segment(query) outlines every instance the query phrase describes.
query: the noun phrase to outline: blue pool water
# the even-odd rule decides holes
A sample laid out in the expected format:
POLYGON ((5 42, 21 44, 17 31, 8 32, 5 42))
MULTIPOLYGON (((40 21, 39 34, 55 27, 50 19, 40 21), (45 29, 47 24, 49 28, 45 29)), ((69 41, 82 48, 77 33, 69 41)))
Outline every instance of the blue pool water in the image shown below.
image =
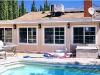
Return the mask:
POLYGON ((45 64, 47 65, 43 64, 42 65, 40 64, 33 63, 31 64, 25 64, 25 66, 21 66, 23 67, 9 69, 2 73, 0 75, 100 75, 100 69, 98 68, 91 68, 77 67, 73 67, 63 66, 61 65, 62 66, 58 65, 60 66, 56 65, 45 64))

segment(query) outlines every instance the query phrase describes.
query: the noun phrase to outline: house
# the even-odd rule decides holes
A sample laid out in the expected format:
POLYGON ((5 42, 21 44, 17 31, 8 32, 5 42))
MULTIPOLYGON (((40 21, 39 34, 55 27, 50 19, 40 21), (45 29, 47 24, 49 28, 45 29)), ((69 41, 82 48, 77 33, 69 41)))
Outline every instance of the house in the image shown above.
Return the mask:
MULTIPOLYGON (((7 43, 11 43, 18 44, 18 51, 29 52, 41 52, 53 51, 57 49, 61 49, 67 47, 69 52, 70 50, 70 44, 94 44, 100 45, 100 38, 99 40, 100 32, 100 17, 96 17, 91 20, 91 16, 88 12, 88 8, 92 6, 92 1, 90 0, 88 1, 84 0, 84 11, 82 7, 82 9, 76 8, 72 8, 74 9, 67 8, 65 13, 63 15, 59 16, 60 15, 54 16, 50 16, 50 12, 48 11, 44 13, 40 12, 31 12, 25 15, 14 20, 2 21, 0 21, 0 39, 7 42, 7 43), (78 10, 76 11, 75 9, 76 9, 78 10)), ((100 14, 100 9, 98 9, 100 7, 98 7, 96 15, 100 14)))

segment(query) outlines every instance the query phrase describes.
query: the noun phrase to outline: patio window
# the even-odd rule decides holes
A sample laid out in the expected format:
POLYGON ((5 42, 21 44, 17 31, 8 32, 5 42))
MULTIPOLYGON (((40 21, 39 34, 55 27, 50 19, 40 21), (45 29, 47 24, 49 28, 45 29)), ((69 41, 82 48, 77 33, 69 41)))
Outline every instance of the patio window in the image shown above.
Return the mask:
POLYGON ((65 44, 64 39, 65 41, 65 28, 63 27, 45 27, 44 30, 44 43, 47 44, 65 44))
POLYGON ((96 40, 96 27, 73 27, 73 43, 76 44, 74 43, 87 44, 95 44, 96 42, 95 38, 96 40))
POLYGON ((1 40, 8 43, 12 43, 12 28, 0 28, 0 40, 1 40))
POLYGON ((36 39, 37 38, 36 34, 37 36, 36 29, 35 27, 28 27, 26 28, 19 28, 19 43, 36 43, 37 42, 36 39))

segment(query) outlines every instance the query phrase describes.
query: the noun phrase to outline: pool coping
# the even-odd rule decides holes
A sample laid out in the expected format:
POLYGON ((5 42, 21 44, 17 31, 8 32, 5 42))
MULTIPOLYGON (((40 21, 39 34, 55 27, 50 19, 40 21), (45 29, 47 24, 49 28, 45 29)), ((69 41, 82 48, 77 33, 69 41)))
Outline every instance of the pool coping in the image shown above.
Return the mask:
POLYGON ((59 65, 57 64, 61 65, 65 65, 78 66, 86 66, 84 67, 91 66, 97 68, 99 68, 100 64, 100 59, 88 58, 43 58, 45 57, 41 58, 36 57, 38 58, 24 58, 20 57, 22 58, 17 57, 18 59, 10 61, 7 61, 0 63, 0 65, 7 64, 9 64, 19 62, 23 62, 36 63, 41 63, 50 64, 54 64, 59 65))
POLYGON ((54 64, 59 64, 70 65, 83 66, 92 66, 99 67, 100 65, 100 60, 96 59, 95 59, 91 58, 93 59, 87 58, 62 58, 64 59, 58 58, 52 58, 54 59, 48 58, 50 59, 46 58, 35 58, 37 59, 33 58, 22 58, 21 61, 26 62, 37 62, 41 63, 54 64))

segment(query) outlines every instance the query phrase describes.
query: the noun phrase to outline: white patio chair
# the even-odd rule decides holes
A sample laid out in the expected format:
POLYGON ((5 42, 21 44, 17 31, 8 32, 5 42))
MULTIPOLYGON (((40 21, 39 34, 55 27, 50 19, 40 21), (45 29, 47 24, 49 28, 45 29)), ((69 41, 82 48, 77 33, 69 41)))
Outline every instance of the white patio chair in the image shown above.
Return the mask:
POLYGON ((3 47, 3 43, 0 39, 0 55, 3 55, 3 58, 6 59, 6 52, 3 47))

